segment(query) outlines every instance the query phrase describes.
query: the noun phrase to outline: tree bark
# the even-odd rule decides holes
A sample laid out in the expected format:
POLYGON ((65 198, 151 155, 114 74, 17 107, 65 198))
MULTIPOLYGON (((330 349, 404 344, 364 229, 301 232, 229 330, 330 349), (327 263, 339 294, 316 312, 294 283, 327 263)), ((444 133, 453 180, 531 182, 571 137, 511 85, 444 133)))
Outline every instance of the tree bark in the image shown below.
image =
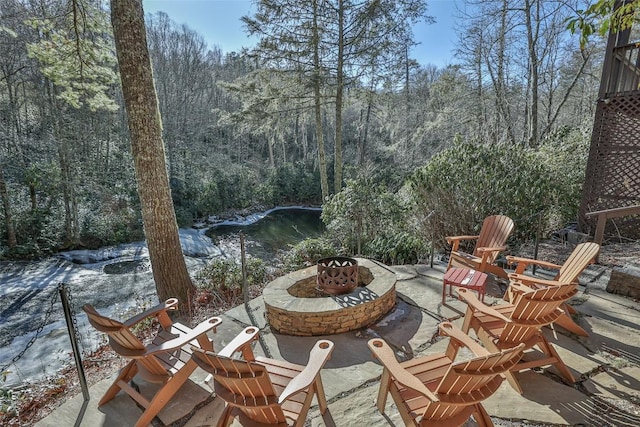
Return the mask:
POLYGON ((11 249, 15 248, 17 244, 17 241, 12 217, 10 201, 3 174, 2 165, 0 165, 0 197, 2 201, 4 215, 5 221, 5 228, 7 235, 7 246, 11 249))
POLYGON ((539 35, 540 15, 540 6, 538 2, 525 1, 525 18, 527 33, 527 41, 529 60, 529 74, 531 93, 529 116, 530 114, 529 125, 528 146, 533 147, 538 146, 538 108, 539 98, 538 94, 539 76, 539 62, 536 47, 539 35), (532 18, 532 13, 536 13, 535 22, 532 18))
POLYGON ((343 99, 344 77, 343 73, 344 55, 344 5, 342 0, 338 0, 338 48, 337 67, 336 84, 335 127, 334 165, 334 194, 340 193, 342 186, 342 168, 343 164, 342 149, 342 127, 343 119, 342 115, 343 99))
POLYGON ((316 134, 318 149, 318 154, 322 196, 323 203, 327 200, 329 196, 328 180, 323 135, 323 130, 321 112, 320 75, 319 42, 319 32, 317 19, 318 13, 318 4, 317 0, 313 0, 313 46, 314 52, 313 56, 314 68, 314 104, 315 116, 316 134))
POLYGON ((186 313, 191 298, 195 290, 187 270, 180 243, 176 218, 172 202, 166 167, 164 144, 162 138, 161 119, 153 79, 147 43, 143 9, 141 0, 111 0, 111 17, 125 105, 127 113, 138 191, 141 205, 143 224, 156 288, 160 301, 174 296, 179 299, 181 312, 186 313))

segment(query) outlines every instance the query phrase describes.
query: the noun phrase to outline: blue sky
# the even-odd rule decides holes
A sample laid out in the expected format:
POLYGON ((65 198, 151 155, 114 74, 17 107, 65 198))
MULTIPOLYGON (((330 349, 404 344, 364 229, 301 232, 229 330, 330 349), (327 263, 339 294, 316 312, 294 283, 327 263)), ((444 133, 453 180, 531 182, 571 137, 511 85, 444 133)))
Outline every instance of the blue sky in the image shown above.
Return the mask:
MULTIPOLYGON (((166 12, 171 19, 179 24, 185 24, 202 35, 210 46, 215 45, 219 46, 224 53, 241 50, 240 48, 253 46, 257 40, 247 37, 240 20, 240 16, 252 14, 251 1, 247 0, 143 0, 144 13, 166 12)), ((457 2, 453 0, 428 0, 428 14, 436 18, 436 23, 428 25, 423 23, 417 24, 414 28, 415 37, 421 44, 413 50, 413 57, 424 65, 429 63, 442 67, 454 62, 452 53, 456 39, 454 28, 454 17, 457 2)))

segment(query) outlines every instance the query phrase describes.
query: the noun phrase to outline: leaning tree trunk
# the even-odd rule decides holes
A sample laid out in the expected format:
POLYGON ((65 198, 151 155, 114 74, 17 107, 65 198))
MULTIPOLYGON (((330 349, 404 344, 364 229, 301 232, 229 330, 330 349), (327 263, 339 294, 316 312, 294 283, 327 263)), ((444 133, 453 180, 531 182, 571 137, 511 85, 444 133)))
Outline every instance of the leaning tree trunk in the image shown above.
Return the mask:
POLYGON ((182 311, 186 312, 191 296, 195 290, 187 270, 180 243, 176 218, 172 202, 166 167, 164 145, 162 138, 160 113, 153 81, 145 30, 144 15, 141 0, 111 0, 111 17, 131 140, 138 191, 141 204, 143 224, 158 297, 162 300, 172 297, 178 297, 182 311))

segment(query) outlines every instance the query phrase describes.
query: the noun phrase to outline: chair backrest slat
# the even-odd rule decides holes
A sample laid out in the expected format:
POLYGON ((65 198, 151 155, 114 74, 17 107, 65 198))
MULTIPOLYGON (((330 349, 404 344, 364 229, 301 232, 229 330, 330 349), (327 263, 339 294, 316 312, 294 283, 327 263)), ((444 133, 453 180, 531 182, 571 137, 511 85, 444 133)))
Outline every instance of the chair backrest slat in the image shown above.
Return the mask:
POLYGON ((513 304, 514 307, 510 315, 512 322, 506 324, 499 337, 499 341, 502 345, 506 346, 526 341, 538 334, 541 327, 553 323, 562 313, 560 310, 561 305, 577 293, 575 284, 568 283, 554 286, 548 286, 538 289, 533 289, 529 291, 517 293, 513 304))
POLYGON ((578 277, 590 263, 594 261, 598 254, 600 249, 600 245, 593 242, 587 242, 577 245, 560 269, 555 279, 556 280, 562 283, 571 283, 576 282, 578 277))
POLYGON ((521 345, 484 356, 478 356, 468 360, 459 362, 452 364, 436 389, 437 393, 443 393, 447 395, 464 395, 466 399, 473 401, 473 392, 480 392, 480 395, 491 394, 496 390, 485 389, 495 376, 510 369, 518 362, 522 354, 523 345, 521 345))
POLYGON ((210 352, 195 350, 192 357, 198 365, 214 376, 214 388, 217 394, 230 405, 240 407, 247 416, 257 422, 269 424, 281 423, 286 421, 283 410, 278 404, 278 398, 266 368, 258 363, 230 358, 210 352))
MULTIPOLYGON (((477 248, 482 247, 497 247, 504 246, 514 227, 514 224, 511 218, 503 215, 493 215, 485 218, 482 225, 473 255, 478 256, 482 256, 477 252, 477 248)), ((490 263, 494 262, 498 255, 497 251, 488 261, 490 263)))

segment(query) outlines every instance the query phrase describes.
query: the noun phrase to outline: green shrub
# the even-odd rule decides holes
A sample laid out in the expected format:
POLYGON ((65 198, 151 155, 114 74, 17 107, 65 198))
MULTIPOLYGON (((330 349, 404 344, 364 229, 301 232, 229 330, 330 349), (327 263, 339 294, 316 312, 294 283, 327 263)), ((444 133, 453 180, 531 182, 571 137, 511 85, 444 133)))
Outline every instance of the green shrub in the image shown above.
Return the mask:
POLYGON ((284 267, 286 271, 291 271, 313 265, 320 259, 338 254, 338 251, 331 241, 325 238, 316 238, 314 239, 305 239, 294 246, 284 257, 284 267))
POLYGON ((429 251, 427 244, 423 238, 404 232, 400 232, 395 234, 387 236, 379 236, 375 238, 369 243, 365 249, 365 253, 370 257, 378 260, 386 264, 398 265, 407 264, 415 264, 427 258, 429 251))
POLYGON ((93 207, 88 207, 81 212, 83 219, 80 240, 86 247, 95 248, 123 243, 144 238, 143 230, 141 224, 140 213, 131 208, 125 201, 114 202, 118 198, 113 199, 93 207))
POLYGON ((503 214, 511 217, 515 223, 513 239, 521 241, 534 238, 537 230, 538 216, 542 217, 544 230, 552 227, 548 223, 551 218, 564 223, 575 219, 581 195, 580 190, 582 184, 588 146, 584 138, 571 132, 544 142, 539 150, 504 144, 492 145, 482 145, 460 142, 434 156, 426 165, 414 173, 407 182, 415 204, 415 222, 422 222, 422 232, 440 248, 446 247, 445 236, 449 235, 472 234, 478 230, 484 218, 492 214, 503 214))
POLYGON ((408 224, 406 220, 408 215, 401 199, 371 178, 361 178, 354 180, 348 180, 341 192, 334 195, 323 206, 322 218, 327 228, 328 237, 341 245, 341 253, 367 255, 366 249, 373 240, 380 236, 391 236, 407 231, 408 224))
MULTIPOLYGON (((217 301, 234 306, 239 303, 239 299, 242 295, 242 269, 240 264, 233 259, 221 258, 216 258, 204 267, 196 274, 194 282, 198 288, 211 292, 217 301)), ((248 286, 264 284, 268 279, 268 273, 267 268, 264 262, 257 258, 247 258, 247 282, 248 286)))

